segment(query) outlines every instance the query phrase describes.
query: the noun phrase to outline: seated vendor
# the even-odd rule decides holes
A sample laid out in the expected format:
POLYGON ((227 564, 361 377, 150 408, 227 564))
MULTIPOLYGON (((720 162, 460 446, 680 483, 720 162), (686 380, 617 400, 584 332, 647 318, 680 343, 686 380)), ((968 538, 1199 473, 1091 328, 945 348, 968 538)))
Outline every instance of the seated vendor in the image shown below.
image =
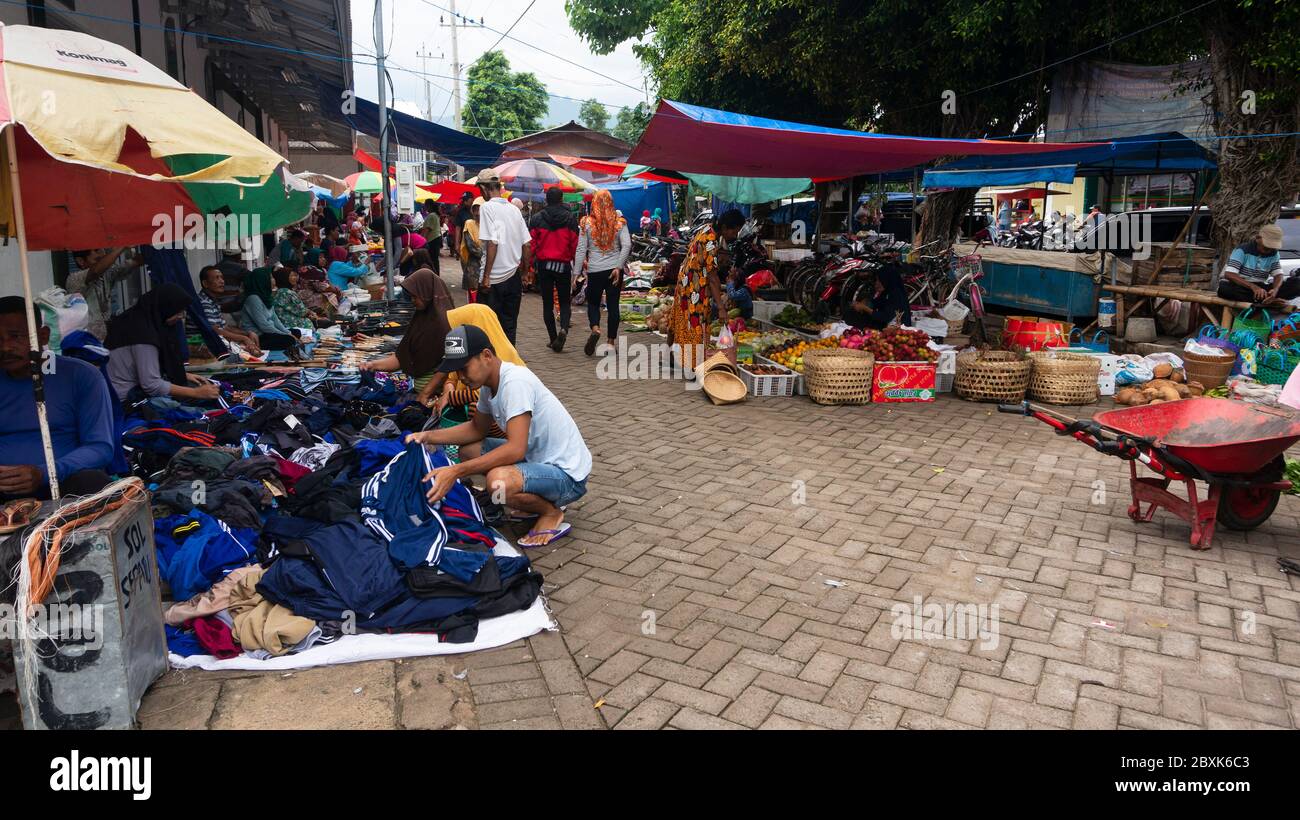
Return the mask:
POLYGON ((870 302, 858 301, 846 307, 843 312, 843 318, 845 322, 860 329, 872 329, 879 330, 899 320, 904 325, 910 325, 912 320, 908 297, 902 281, 901 273, 897 266, 887 264, 878 269, 874 286, 874 295, 870 302))
MULTIPOLYGON (((198 297, 198 308, 210 327, 220 336, 245 348, 252 356, 261 356, 261 350, 255 337, 250 333, 227 325, 222 310, 221 302, 225 297, 225 279, 222 271, 217 265, 209 265, 200 270, 199 277, 200 290, 198 297)), ((188 315, 186 319, 187 331, 192 335, 200 333, 198 327, 188 315)))
POLYGON ((244 300, 240 318, 242 327, 257 337, 259 346, 265 350, 285 350, 296 348, 296 340, 291 331, 274 312, 274 289, 271 270, 264 267, 253 270, 244 280, 244 300))
POLYGON ((272 273, 276 287, 273 297, 272 306, 274 314, 279 318, 282 324, 291 329, 300 328, 329 327, 333 323, 322 314, 311 309, 304 303, 297 289, 300 281, 300 274, 295 270, 287 268, 278 268, 272 273))
POLYGON ((345 290, 350 286, 351 280, 370 274, 370 267, 362 261, 362 257, 367 251, 367 245, 354 245, 349 250, 349 261, 333 261, 327 269, 327 277, 330 283, 341 290, 345 290))
POLYGON ((735 308, 740 309, 740 317, 746 320, 753 319, 753 297, 746 283, 743 271, 737 267, 732 267, 725 289, 728 300, 735 308))
POLYGON ((1260 228, 1253 240, 1234 249, 1222 270, 1222 276, 1217 293, 1220 298, 1238 302, 1264 303, 1276 300, 1289 300, 1300 297, 1300 277, 1287 278, 1281 269, 1280 252, 1283 241, 1283 230, 1275 223, 1260 228))
POLYGON ((142 295, 135 305, 110 321, 105 346, 109 351, 107 374, 117 396, 126 406, 146 399, 169 398, 185 404, 216 400, 220 396, 217 386, 206 379, 186 373, 183 339, 175 330, 192 301, 189 293, 175 283, 164 283, 142 295))
MULTIPOLYGON (((115 452, 113 417, 108 387, 98 369, 86 362, 55 355, 43 369, 46 410, 61 493, 72 495, 94 494, 109 483, 108 469, 115 452)), ((30 347, 25 300, 17 295, 0 298, 0 427, 0 500, 28 497, 50 498, 50 488, 30 369, 30 347)), ((47 348, 51 330, 42 324, 40 313, 35 311, 40 347, 47 348)))
POLYGON ((435 470, 425 478, 434 483, 427 496, 432 504, 439 500, 460 480, 476 475, 485 475, 491 492, 504 492, 506 506, 539 516, 531 531, 518 542, 523 547, 543 547, 568 534, 572 526, 564 523, 562 507, 584 496, 593 458, 568 410, 530 370, 504 361, 497 356, 486 333, 471 324, 448 332, 440 372, 457 372, 465 386, 480 390, 477 414, 469 421, 454 427, 410 434, 406 439, 429 445, 459 445, 460 463, 435 470), (505 432, 505 439, 487 437, 493 421, 505 432))
POLYGON ((484 331, 500 359, 523 368, 525 363, 508 340, 494 312, 485 304, 473 304, 455 308, 447 285, 431 270, 425 268, 416 271, 401 282, 404 292, 411 297, 416 309, 395 354, 363 363, 361 369, 367 371, 391 372, 399 369, 412 378, 420 402, 429 404, 438 396, 436 407, 440 410, 445 406, 472 403, 478 397, 466 394, 457 399, 452 394, 457 390, 456 381, 438 369, 442 359, 443 344, 448 332, 457 327, 472 325, 484 331))

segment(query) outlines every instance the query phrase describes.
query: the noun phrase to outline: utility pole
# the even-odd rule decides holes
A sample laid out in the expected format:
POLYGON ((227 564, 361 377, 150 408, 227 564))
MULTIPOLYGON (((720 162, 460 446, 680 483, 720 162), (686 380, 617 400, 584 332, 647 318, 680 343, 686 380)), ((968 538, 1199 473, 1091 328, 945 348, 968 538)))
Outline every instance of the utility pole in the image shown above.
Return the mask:
MULTIPOLYGON (((421 59, 425 99, 425 119, 430 122, 433 122, 431 99, 430 84, 428 77, 427 60, 436 56, 430 54, 422 43, 420 51, 417 53, 417 57, 421 59)), ((428 174, 428 165, 427 160, 430 152, 426 152, 426 163, 424 167, 424 172, 427 179, 428 174)), ((442 55, 436 55, 439 60, 442 55)))
MULTIPOLYGON (((476 25, 472 19, 462 17, 456 10, 456 0, 450 0, 450 22, 444 22, 440 15, 440 24, 451 28, 452 55, 454 125, 457 130, 463 130, 462 119, 462 102, 460 85, 461 67, 459 59, 458 36, 458 29, 463 27, 476 25)), ((463 180, 464 176, 462 167, 457 164, 455 176, 457 180, 463 180)), ((482 26, 482 18, 476 24, 482 26)))
MULTIPOLYGON (((425 118, 430 121, 433 121, 431 102, 430 84, 428 78, 427 60, 436 56, 428 52, 422 42, 421 49, 416 56, 421 60, 425 99, 425 118)), ((436 57, 441 59, 441 54, 436 57)))
POLYGON ((383 21, 382 0, 376 0, 375 10, 376 48, 376 59, 378 82, 378 107, 380 123, 380 160, 381 200, 384 240, 384 250, 386 285, 386 297, 390 300, 394 298, 394 277, 392 234, 390 219, 391 194, 388 183, 389 149, 388 113, 386 96, 387 88, 385 65, 385 44, 383 34, 383 21))

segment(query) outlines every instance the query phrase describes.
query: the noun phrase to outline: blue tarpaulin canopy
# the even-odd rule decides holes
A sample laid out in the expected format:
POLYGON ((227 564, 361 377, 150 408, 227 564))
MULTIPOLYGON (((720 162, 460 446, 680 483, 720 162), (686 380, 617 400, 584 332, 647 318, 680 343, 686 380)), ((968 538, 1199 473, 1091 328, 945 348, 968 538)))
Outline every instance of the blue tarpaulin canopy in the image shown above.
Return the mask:
POLYGON ((628 160, 632 163, 673 168, 682 173, 745 177, 837 179, 914 167, 945 156, 1051 154, 1074 147, 1064 143, 1023 143, 996 140, 908 137, 846 130, 745 115, 662 99, 628 160))
MULTIPOLYGON (((434 152, 446 159, 471 169, 481 169, 493 165, 503 152, 501 144, 480 138, 390 109, 388 113, 391 118, 390 136, 401 145, 434 152)), ((344 99, 342 88, 320 83, 321 111, 347 124, 360 132, 375 137, 379 137, 379 117, 377 104, 354 95, 350 98, 355 104, 355 113, 347 114, 343 112, 340 101, 344 99)))
POLYGON ((1217 167, 1212 155, 1198 143, 1177 132, 1163 133, 1120 138, 1106 145, 1081 147, 1048 155, 1026 154, 999 156, 966 157, 924 172, 922 187, 981 187, 995 185, 1015 185, 1042 182, 1072 182, 1076 176, 1124 175, 1197 171, 1217 167))
POLYGON ((673 210, 673 200, 670 184, 633 179, 624 182, 610 183, 596 183, 597 187, 610 191, 615 207, 622 212, 632 233, 639 231, 639 221, 643 211, 647 210, 653 213, 656 208, 661 209, 663 218, 668 219, 673 210))

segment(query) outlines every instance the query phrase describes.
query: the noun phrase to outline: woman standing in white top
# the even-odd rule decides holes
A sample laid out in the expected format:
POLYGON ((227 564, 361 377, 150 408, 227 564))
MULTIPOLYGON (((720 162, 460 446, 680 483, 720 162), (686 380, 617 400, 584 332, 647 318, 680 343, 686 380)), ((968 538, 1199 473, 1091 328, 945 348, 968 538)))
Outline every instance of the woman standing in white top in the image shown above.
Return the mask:
POLYGON ((615 212, 611 193, 602 189, 595 194, 590 214, 582 220, 573 270, 578 273, 587 265, 587 310, 591 333, 584 348, 586 355, 593 355, 600 337, 600 312, 601 294, 605 295, 608 326, 608 341, 612 344, 616 341, 620 318, 619 300, 622 280, 622 270, 631 252, 630 234, 625 220, 615 212))

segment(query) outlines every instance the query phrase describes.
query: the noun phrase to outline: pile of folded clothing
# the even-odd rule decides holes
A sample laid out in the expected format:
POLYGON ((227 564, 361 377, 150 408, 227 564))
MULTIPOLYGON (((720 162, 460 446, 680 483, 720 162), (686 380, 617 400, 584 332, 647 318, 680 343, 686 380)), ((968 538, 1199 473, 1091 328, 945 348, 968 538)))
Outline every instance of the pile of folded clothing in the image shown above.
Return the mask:
POLYGON ((296 653, 358 633, 432 633, 447 643, 474 642, 480 621, 530 608, 541 594, 542 579, 524 555, 507 555, 473 491, 459 483, 437 503, 428 502, 428 473, 451 462, 441 450, 403 441, 407 433, 425 428, 430 411, 409 396, 409 382, 345 368, 291 370, 252 370, 218 376, 227 407, 204 412, 182 407, 160 410, 151 403, 131 408, 122 442, 134 472, 148 481, 152 495, 159 572, 176 600, 165 611, 169 649, 177 655, 267 658, 296 653))

